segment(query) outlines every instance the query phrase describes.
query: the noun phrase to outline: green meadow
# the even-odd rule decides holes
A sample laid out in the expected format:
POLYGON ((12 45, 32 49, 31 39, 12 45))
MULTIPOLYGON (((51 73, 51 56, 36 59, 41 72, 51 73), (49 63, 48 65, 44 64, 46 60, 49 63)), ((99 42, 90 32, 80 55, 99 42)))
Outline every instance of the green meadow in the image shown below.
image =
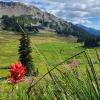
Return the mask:
MULTIPOLYGON (((25 81, 22 82, 15 85, 8 84, 6 80, 0 80, 0 99, 3 100, 99 100, 100 96, 99 92, 100 92, 100 63, 100 57, 99 59, 100 53, 100 48, 83 48, 83 43, 79 43, 75 42, 75 38, 71 37, 70 38, 57 36, 55 33, 51 33, 49 32, 45 33, 41 32, 43 33, 33 35, 31 32, 30 36, 32 51, 33 62, 38 69, 39 73, 38 77, 25 77, 25 81), (74 69, 72 69, 70 64, 74 61, 79 61, 80 63, 78 67, 74 69), (77 54, 83 51, 87 53, 85 56, 84 53, 79 54, 77 54), (87 55, 88 54, 88 57, 86 57, 87 55)), ((9 70, 4 68, 8 67, 12 64, 18 62, 18 57, 19 41, 20 37, 19 33, 16 33, 4 31, 0 31, 0 78, 9 76, 9 70)))
MULTIPOLYGON (((50 68, 54 64, 56 64, 82 51, 85 50, 89 53, 91 57, 97 59, 95 50, 94 50, 95 48, 91 49, 86 49, 82 47, 83 45, 83 43, 77 43, 72 41, 75 39, 71 39, 63 37, 58 36, 53 33, 47 32, 49 33, 42 33, 34 35, 31 34, 30 37, 31 41, 32 53, 33 61, 35 65, 39 70, 40 76, 42 73, 42 75, 46 73, 48 67, 50 68)), ((11 32, 1 31, 0 34, 0 67, 10 67, 10 65, 18 61, 18 53, 19 43, 20 35, 16 35, 20 33, 15 33, 11 32)), ((8 74, 8 70, 4 70, 0 71, 0 76, 7 76, 8 74)), ((79 60, 81 63, 83 59, 81 56, 74 59, 79 59, 79 60)), ((96 51, 100 52, 100 48, 96 48, 98 50, 96 51)), ((83 62, 81 67, 84 66, 84 64, 83 62)), ((94 62, 96 62, 95 60, 94 62)))

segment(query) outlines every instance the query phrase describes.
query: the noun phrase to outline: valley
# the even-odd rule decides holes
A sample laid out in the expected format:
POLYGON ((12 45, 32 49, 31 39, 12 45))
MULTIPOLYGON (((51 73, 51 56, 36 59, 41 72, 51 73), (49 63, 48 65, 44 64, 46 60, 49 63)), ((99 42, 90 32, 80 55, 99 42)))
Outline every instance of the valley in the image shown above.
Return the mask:
MULTIPOLYGON (((32 54, 33 62, 35 63, 36 67, 38 67, 40 74, 43 74, 47 72, 47 67, 48 67, 53 64, 56 64, 76 54, 84 50, 88 51, 91 55, 94 59, 94 56, 96 59, 95 48, 91 49, 86 49, 82 47, 83 45, 83 43, 78 43, 74 41, 72 41, 72 38, 67 38, 58 36, 54 33, 47 32, 45 33, 40 33, 35 35, 30 35, 31 41, 32 50, 32 54)), ((17 60, 18 62, 18 53, 19 43, 20 35, 15 35, 19 33, 17 33, 4 31, 2 32, 1 30, 0 35, 0 67, 9 67, 12 63, 16 63, 17 60)), ((0 73, 1 76, 7 76, 9 72, 5 73, 5 69, 3 73, 3 71, 1 72, 0 73)), ((100 48, 98 46, 97 48, 96 48, 99 53, 100 48)), ((82 60, 82 57, 78 58, 81 60, 82 60)))

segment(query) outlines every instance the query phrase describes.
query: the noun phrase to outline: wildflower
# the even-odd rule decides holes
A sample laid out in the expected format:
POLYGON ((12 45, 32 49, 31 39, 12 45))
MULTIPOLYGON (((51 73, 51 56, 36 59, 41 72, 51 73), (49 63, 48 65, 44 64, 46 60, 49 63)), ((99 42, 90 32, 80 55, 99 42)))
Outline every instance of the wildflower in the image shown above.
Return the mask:
POLYGON ((71 65, 72 68, 77 68, 80 64, 80 62, 78 61, 72 61, 70 65, 71 65))
POLYGON ((23 65, 19 62, 20 63, 16 63, 11 66, 10 72, 10 76, 8 77, 8 81, 11 83, 15 84, 21 81, 25 75, 26 71, 23 65))

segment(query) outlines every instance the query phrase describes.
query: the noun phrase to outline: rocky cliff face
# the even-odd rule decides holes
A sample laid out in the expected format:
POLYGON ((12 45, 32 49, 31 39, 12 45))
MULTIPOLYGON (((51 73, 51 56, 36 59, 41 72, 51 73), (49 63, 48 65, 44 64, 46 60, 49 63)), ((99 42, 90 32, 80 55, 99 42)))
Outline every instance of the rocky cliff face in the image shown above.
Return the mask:
POLYGON ((22 4, 18 2, 0 2, 0 17, 3 15, 13 16, 13 15, 17 16, 24 15, 32 15, 34 17, 38 18, 43 19, 43 16, 45 20, 54 20, 58 21, 58 18, 54 16, 53 15, 46 12, 43 12, 39 9, 34 6, 30 6, 22 4))
POLYGON ((8 16, 16 15, 14 16, 25 15, 34 15, 41 12, 38 8, 34 7, 30 7, 20 3, 16 2, 0 2, 0 16, 5 15, 10 15, 8 16))

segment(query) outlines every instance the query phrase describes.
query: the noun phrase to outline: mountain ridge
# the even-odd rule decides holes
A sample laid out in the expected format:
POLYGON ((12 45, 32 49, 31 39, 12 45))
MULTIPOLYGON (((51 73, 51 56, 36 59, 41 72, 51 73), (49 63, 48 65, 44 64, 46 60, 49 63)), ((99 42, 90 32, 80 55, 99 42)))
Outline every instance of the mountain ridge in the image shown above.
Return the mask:
POLYGON ((33 19, 37 19, 38 20, 38 24, 39 22, 42 26, 49 27, 51 29, 56 30, 54 31, 58 33, 56 34, 64 35, 66 36, 71 35, 82 39, 83 40, 88 38, 89 37, 94 36, 94 35, 89 33, 88 31, 83 29, 84 28, 78 27, 79 26, 73 24, 70 22, 65 21, 62 19, 55 16, 54 15, 47 12, 44 12, 42 11, 38 8, 34 6, 28 6, 24 4, 17 2, 0 2, 0 16, 6 15, 11 16, 17 16, 24 15, 28 16, 26 15, 31 15, 33 19))
POLYGON ((90 27, 87 27, 83 25, 78 24, 76 25, 86 30, 90 33, 94 35, 100 36, 100 30, 95 29, 90 27))

